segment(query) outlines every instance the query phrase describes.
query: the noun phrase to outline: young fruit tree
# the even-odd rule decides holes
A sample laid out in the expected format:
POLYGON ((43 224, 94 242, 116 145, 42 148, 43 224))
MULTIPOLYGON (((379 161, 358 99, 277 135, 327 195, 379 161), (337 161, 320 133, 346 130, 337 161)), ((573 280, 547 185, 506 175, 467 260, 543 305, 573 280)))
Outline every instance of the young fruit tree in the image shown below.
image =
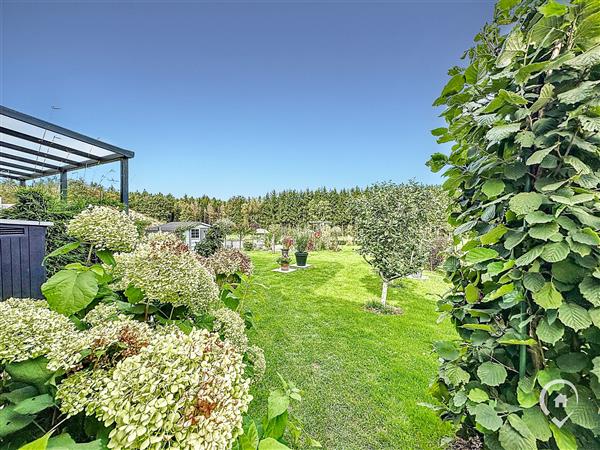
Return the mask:
POLYGON ((381 303, 385 307, 388 287, 391 281, 421 271, 428 259, 429 245, 428 239, 431 221, 431 213, 427 206, 430 190, 426 186, 413 182, 406 184, 380 183, 372 186, 361 196, 356 199, 354 206, 354 216, 356 232, 356 242, 359 246, 359 252, 381 277, 382 281, 381 303))
POLYGON ((459 425, 459 440, 493 449, 593 449, 600 443, 600 189, 600 0, 499 0, 493 19, 475 38, 475 46, 466 52, 466 67, 449 70, 450 80, 434 104, 447 107, 442 114, 448 125, 432 131, 440 143, 454 141, 449 157, 437 152, 428 163, 435 172, 446 166, 444 187, 456 201, 450 218, 459 252, 444 263, 453 291, 440 301, 439 309, 455 323, 459 340, 434 344, 442 361, 438 379, 432 386, 432 392, 443 404, 443 416, 459 425))

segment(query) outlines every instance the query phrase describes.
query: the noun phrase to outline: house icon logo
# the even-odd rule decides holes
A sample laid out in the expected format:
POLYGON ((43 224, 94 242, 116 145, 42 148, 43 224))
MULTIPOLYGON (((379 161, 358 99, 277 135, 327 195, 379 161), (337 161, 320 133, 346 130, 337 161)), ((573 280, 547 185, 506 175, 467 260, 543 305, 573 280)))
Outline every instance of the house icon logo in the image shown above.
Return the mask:
MULTIPOLYGON (((570 417, 571 414, 568 414, 561 420, 555 417, 550 417, 552 413, 548 408, 547 403, 549 396, 549 391, 552 386, 561 386, 558 388, 567 387, 573 392, 576 404, 579 404, 579 397, 577 389, 570 381, 562 379, 555 379, 544 385, 539 398, 539 403, 542 411, 547 417, 551 418, 551 421, 560 429, 570 417)), ((559 393, 553 399, 555 409, 562 409, 566 411, 568 400, 567 394, 559 393)), ((556 388, 552 390, 553 392, 556 388)))

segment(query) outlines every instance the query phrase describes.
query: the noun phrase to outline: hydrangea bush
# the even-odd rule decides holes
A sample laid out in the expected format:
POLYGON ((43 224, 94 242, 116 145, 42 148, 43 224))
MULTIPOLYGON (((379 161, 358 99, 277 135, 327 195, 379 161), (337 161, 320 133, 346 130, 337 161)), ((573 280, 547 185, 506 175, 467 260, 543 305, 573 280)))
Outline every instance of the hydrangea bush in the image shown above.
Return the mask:
POLYGON ((105 206, 91 206, 80 213, 71 220, 68 225, 67 230, 69 234, 83 242, 90 244, 97 250, 122 251, 131 251, 135 246, 139 236, 134 220, 125 213, 114 208, 105 206))
POLYGON ((113 275, 116 279, 115 288, 125 290, 131 285, 142 290, 145 297, 153 302, 168 303, 175 306, 187 306, 193 313, 200 314, 206 312, 214 306, 218 299, 218 288, 212 275, 199 260, 199 256, 189 251, 188 247, 173 234, 169 233, 152 233, 139 243, 134 251, 129 253, 118 253, 114 255, 116 263, 113 275))
POLYGON ((201 257, 202 263, 216 275, 220 275, 229 276, 239 274, 251 275, 253 271, 253 265, 251 259, 242 251, 235 249, 220 249, 210 256, 205 258, 201 257))

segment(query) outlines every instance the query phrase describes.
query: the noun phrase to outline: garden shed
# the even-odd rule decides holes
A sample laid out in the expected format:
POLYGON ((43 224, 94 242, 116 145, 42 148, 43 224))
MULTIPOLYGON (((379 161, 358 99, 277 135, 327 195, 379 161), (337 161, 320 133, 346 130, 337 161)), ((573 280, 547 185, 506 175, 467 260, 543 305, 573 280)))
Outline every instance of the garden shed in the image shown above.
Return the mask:
POLYGON ((120 199, 127 210, 129 201, 129 159, 134 158, 134 152, 101 141, 0 105, 0 177, 16 180, 25 185, 26 181, 54 175, 60 175, 60 195, 65 200, 67 195, 67 174, 72 171, 114 162, 120 162, 120 199))
POLYGON ((184 240, 188 247, 193 250, 198 243, 204 240, 206 233, 210 227, 210 225, 202 222, 170 222, 163 224, 149 227, 145 230, 149 233, 160 232, 181 233, 184 240))

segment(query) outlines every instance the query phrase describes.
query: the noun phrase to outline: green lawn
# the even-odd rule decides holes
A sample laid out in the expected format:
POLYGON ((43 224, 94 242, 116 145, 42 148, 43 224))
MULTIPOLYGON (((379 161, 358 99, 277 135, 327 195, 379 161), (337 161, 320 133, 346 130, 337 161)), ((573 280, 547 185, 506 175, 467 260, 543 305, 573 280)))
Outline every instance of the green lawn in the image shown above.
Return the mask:
POLYGON ((404 309, 402 316, 380 316, 363 310, 365 300, 379 296, 380 283, 369 267, 358 254, 350 250, 339 252, 321 252, 309 254, 311 268, 286 274, 274 273, 276 255, 266 252, 251 252, 257 280, 268 287, 265 298, 251 301, 248 305, 254 313, 256 328, 251 333, 251 339, 265 350, 268 368, 266 378, 252 390, 256 399, 252 413, 264 413, 269 387, 278 386, 276 371, 293 381, 303 390, 303 402, 296 411, 315 438, 328 450, 407 449, 437 449, 441 438, 451 433, 450 425, 441 422, 435 413, 416 403, 433 401, 426 390, 437 369, 436 357, 430 352, 432 341, 452 337, 454 333, 449 323, 436 324, 435 293, 442 293, 446 287, 438 274, 428 274, 428 280, 403 280, 402 286, 390 288, 389 302, 404 309))

